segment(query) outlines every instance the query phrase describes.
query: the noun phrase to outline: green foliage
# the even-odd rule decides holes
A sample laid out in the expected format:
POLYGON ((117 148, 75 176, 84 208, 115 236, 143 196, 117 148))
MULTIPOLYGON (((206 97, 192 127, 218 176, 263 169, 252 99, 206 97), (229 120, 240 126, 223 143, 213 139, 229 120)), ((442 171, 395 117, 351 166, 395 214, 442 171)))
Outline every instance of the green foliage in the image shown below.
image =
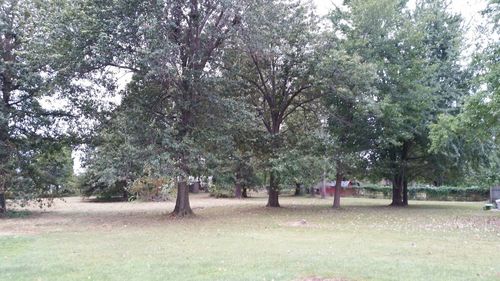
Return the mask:
POLYGON ((169 200, 173 189, 174 189, 175 185, 174 181, 165 178, 142 177, 137 179, 133 182, 128 190, 129 193, 131 193, 134 199, 145 201, 162 201, 169 200))
POLYGON ((436 123, 430 126, 430 137, 432 141, 430 151, 444 153, 453 159, 452 165, 461 171, 460 175, 462 181, 472 181, 483 184, 490 185, 498 184, 500 180, 498 175, 500 170, 500 150, 498 137, 500 130, 500 70, 498 58, 500 54, 498 17, 499 17, 498 1, 491 1, 485 13, 490 17, 492 27, 483 27, 494 34, 493 39, 481 52, 476 53, 470 67, 474 74, 472 94, 467 97, 459 115, 442 114, 436 123))

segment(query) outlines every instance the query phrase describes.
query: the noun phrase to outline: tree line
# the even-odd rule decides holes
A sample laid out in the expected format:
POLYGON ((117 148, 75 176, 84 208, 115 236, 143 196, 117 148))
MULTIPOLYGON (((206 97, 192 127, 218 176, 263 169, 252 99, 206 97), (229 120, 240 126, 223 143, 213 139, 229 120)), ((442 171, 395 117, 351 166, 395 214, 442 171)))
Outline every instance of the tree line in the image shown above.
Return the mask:
POLYGON ((340 185, 343 178, 388 179, 392 182, 392 206, 408 206, 408 183, 414 181, 431 182, 435 184, 498 184, 499 164, 498 134, 499 128, 499 0, 491 0, 483 13, 488 20, 482 29, 494 35, 469 57, 464 56, 467 46, 463 18, 451 11, 446 0, 419 0, 414 7, 401 0, 350 0, 321 17, 316 14, 314 6, 305 1, 163 0, 152 1, 124 0, 105 1, 91 0, 65 1, 6 0, 0 5, 0 85, 3 97, 0 107, 0 212, 6 211, 5 198, 41 200, 58 196, 61 188, 71 177, 71 148, 85 147, 85 173, 79 178, 88 195, 115 189, 126 191, 143 179, 166 179, 177 188, 174 216, 192 215, 189 199, 189 179, 211 178, 217 187, 235 190, 236 197, 249 188, 261 184, 268 187, 268 207, 279 207, 279 191, 288 186, 310 185, 329 175, 337 180, 334 207, 340 207, 340 185), (118 105, 109 102, 116 95, 122 100, 118 105))

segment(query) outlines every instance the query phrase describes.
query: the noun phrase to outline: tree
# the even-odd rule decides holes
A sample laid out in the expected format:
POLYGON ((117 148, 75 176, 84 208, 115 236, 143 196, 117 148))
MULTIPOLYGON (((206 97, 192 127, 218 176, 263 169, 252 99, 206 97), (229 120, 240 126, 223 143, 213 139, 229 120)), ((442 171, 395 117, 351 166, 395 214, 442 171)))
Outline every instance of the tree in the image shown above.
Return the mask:
POLYGON ((472 82, 473 86, 471 95, 467 96, 459 114, 455 115, 444 113, 440 115, 436 123, 431 125, 431 130, 430 134, 432 141, 431 151, 445 154, 452 160, 448 170, 455 170, 454 178, 459 181, 466 182, 471 176, 475 184, 480 183, 486 185, 499 184, 498 174, 500 163, 499 133, 500 129, 499 115, 500 103, 500 69, 499 65, 500 45, 498 38, 500 27, 500 2, 496 0, 491 0, 484 12, 490 20, 483 29, 495 35, 481 51, 475 54, 470 67, 474 74, 472 82))
POLYGON ((228 55, 224 67, 229 70, 226 74, 240 83, 240 92, 253 107, 260 117, 267 134, 266 153, 261 153, 267 157, 263 161, 267 163, 267 168, 269 175, 269 188, 268 207, 279 207, 279 193, 280 185, 278 172, 274 163, 279 157, 279 153, 283 146, 283 137, 282 130, 288 118, 304 105, 318 98, 318 94, 314 87, 313 76, 317 59, 314 51, 315 43, 316 18, 311 7, 298 1, 289 2, 275 1, 263 3, 256 1, 254 5, 243 16, 243 26, 236 40, 233 44, 232 54, 228 55))
POLYGON ((374 68, 369 64, 363 63, 360 57, 356 55, 350 55, 343 51, 338 51, 331 49, 328 55, 324 56, 321 73, 325 95, 324 100, 327 110, 328 139, 326 145, 333 162, 335 163, 336 178, 335 194, 333 208, 340 208, 340 202, 341 182, 345 176, 360 173, 365 165, 360 165, 372 145, 375 121, 378 116, 374 99, 377 93, 373 86, 376 78, 374 68))
POLYGON ((56 79, 61 79, 62 75, 58 73, 60 62, 54 51, 57 41, 53 30, 57 30, 60 24, 52 20, 57 14, 53 1, 7 0, 0 3, 0 87, 1 91, 0 112, 0 212, 6 212, 5 195, 7 191, 12 197, 22 199, 43 198, 48 190, 42 182, 49 184, 50 180, 37 175, 36 171, 40 172, 43 170, 33 168, 34 162, 45 159, 47 165, 58 165, 49 161, 60 159, 42 158, 52 151, 61 151, 54 143, 60 142, 67 135, 63 128, 56 129, 54 125, 58 124, 61 128, 73 118, 71 107, 66 108, 50 107, 46 105, 53 96, 57 95, 59 89, 55 83, 56 79), (45 188, 39 188, 42 184, 45 188))
POLYGON ((168 101, 169 109, 168 114, 159 114, 157 118, 167 122, 172 142, 165 148, 171 155, 172 161, 176 163, 176 176, 178 184, 176 205, 172 215, 183 216, 192 214, 189 201, 187 178, 193 171, 193 165, 198 159, 199 136, 212 120, 207 113, 207 108, 217 98, 213 91, 211 80, 217 73, 214 63, 225 41, 240 24, 239 10, 234 1, 212 0, 176 1, 172 0, 156 1, 123 0, 108 2, 89 0, 73 3, 75 13, 68 13, 68 36, 74 36, 73 44, 74 48, 67 51, 67 56, 73 58, 70 62, 95 83, 109 83, 110 79, 99 80, 91 73, 108 71, 117 68, 132 72, 135 87, 140 89, 155 88, 157 101, 168 101))
POLYGON ((380 117, 376 119, 375 131, 378 136, 369 154, 372 174, 376 177, 392 178, 393 186, 393 206, 406 206, 408 202, 408 181, 426 176, 426 170, 436 168, 432 165, 436 159, 444 156, 429 153, 430 142, 429 135, 429 125, 435 121, 441 112, 455 113, 461 97, 468 91, 467 74, 459 64, 462 41, 461 17, 448 13, 447 7, 441 0, 417 1, 415 10, 405 9, 406 2, 387 0, 385 1, 350 1, 349 24, 344 26, 351 50, 355 50, 362 58, 376 66, 378 77, 376 85, 378 92, 376 99, 381 112, 380 117))

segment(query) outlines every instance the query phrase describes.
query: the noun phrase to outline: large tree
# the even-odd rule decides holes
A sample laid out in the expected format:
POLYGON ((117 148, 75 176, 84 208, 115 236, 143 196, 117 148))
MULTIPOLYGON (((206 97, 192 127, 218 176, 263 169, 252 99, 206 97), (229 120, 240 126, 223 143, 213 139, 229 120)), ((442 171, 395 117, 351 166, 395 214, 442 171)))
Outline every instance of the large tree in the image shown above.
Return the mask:
POLYGON ((452 170, 455 179, 459 182, 466 182, 470 179, 474 180, 473 184, 499 184, 500 154, 499 140, 500 124, 500 66, 499 62, 500 52, 500 42, 497 38, 500 34, 500 0, 491 0, 484 13, 489 19, 482 28, 490 34, 496 35, 488 38, 486 44, 475 54, 470 67, 474 75, 472 80, 473 86, 471 95, 467 96, 459 114, 455 115, 447 113, 441 114, 439 120, 431 126, 432 151, 445 154, 453 160, 447 168, 449 174, 452 170))
MULTIPOLYGON (((72 12, 66 14, 70 22, 67 26, 69 36, 73 36, 73 48, 67 52, 67 56, 73 58, 69 63, 78 67, 82 73, 88 73, 87 78, 101 83, 92 73, 107 71, 118 68, 134 73, 133 86, 140 90, 154 87, 157 94, 156 100, 169 106, 168 113, 160 112, 157 117, 168 123, 169 130, 164 134, 170 134, 173 141, 166 147, 176 165, 176 176, 178 184, 176 205, 173 213, 176 217, 192 214, 189 201, 187 180, 192 171, 192 165, 199 157, 197 147, 200 140, 199 134, 211 122, 209 105, 217 98, 213 91, 211 80, 217 73, 214 63, 225 41, 240 23, 240 14, 235 1, 213 0, 173 1, 175 0, 153 1, 123 0, 111 1, 83 0, 72 3, 72 12)), ((151 109, 157 108, 151 103, 151 109)))
POLYGON ((391 179, 393 184, 393 206, 404 206, 408 204, 408 195, 407 188, 408 182, 414 179, 423 178, 430 174, 426 170, 435 170, 436 159, 444 156, 430 153, 429 125, 434 122, 439 114, 444 112, 455 113, 461 98, 467 91, 467 77, 460 64, 460 52, 463 46, 461 20, 459 16, 451 14, 443 1, 434 0, 418 1, 413 9, 407 8, 406 1, 383 0, 385 1, 349 1, 348 22, 351 24, 345 26, 346 33, 352 49, 365 60, 372 63, 376 66, 378 77, 376 85, 378 92, 376 99, 381 112, 375 126, 377 137, 373 148, 370 153, 371 170, 376 177, 383 177, 391 179))
POLYGON ((288 118, 306 104, 318 98, 318 93, 314 87, 314 74, 317 58, 315 51, 317 22, 311 6, 305 4, 300 1, 268 1, 264 2, 256 1, 251 8, 244 14, 242 28, 233 43, 232 53, 227 55, 224 67, 229 70, 226 74, 239 82, 239 91, 253 107, 255 111, 260 117, 262 124, 265 128, 267 142, 264 155, 269 175, 269 194, 267 206, 272 207, 279 207, 279 193, 280 185, 278 171, 273 163, 279 158, 279 153, 283 146, 283 137, 282 130, 288 118))
POLYGON ((54 1, 7 0, 0 3, 0 92, 1 97, 0 106, 0 212, 6 212, 5 195, 6 191, 14 198, 36 198, 42 196, 46 196, 49 191, 50 179, 37 175, 36 159, 45 159, 47 166, 56 158, 49 158, 42 156, 64 148, 60 142, 66 133, 65 128, 72 117, 71 107, 61 107, 50 103, 50 98, 61 92, 55 81, 62 78, 60 72, 60 59, 54 51, 59 40, 53 31, 58 29, 61 24, 53 20, 57 15, 57 11, 54 1))

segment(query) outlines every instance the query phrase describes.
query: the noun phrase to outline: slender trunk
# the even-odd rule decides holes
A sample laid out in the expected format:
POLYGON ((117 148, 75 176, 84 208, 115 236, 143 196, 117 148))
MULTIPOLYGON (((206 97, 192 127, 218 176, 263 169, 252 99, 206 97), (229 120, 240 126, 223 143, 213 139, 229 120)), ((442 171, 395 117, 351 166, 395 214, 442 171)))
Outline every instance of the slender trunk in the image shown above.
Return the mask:
POLYGON ((200 183, 201 182, 197 181, 193 183, 192 192, 195 193, 199 193, 200 189, 200 183))
POLYGON ((340 208, 340 204, 341 192, 342 185, 341 187, 343 175, 339 173, 337 173, 336 176, 335 191, 334 195, 334 199, 333 208, 340 208))
POLYGON ((402 202, 402 206, 408 206, 408 191, 407 180, 406 178, 402 180, 403 184, 402 189, 403 197, 402 202))
POLYGON ((235 198, 241 199, 242 197, 242 188, 240 183, 236 183, 235 188, 235 198))
POLYGON ((274 172, 271 172, 270 175, 270 184, 268 194, 268 200, 267 207, 280 207, 279 200, 279 193, 278 184, 276 180, 274 172))
POLYGON ((129 195, 127 191, 125 190, 122 191, 122 196, 123 200, 128 201, 129 195))
POLYGON ((0 214, 5 213, 6 213, 7 209, 6 208, 6 204, 5 193, 1 192, 3 193, 0 193, 0 214))
POLYGON ((294 196, 298 196, 302 195, 302 188, 300 183, 296 183, 295 193, 294 196))
POLYGON ((171 214, 172 216, 179 217, 183 217, 188 216, 193 214, 193 212, 190 206, 189 195, 189 188, 187 183, 185 180, 181 180, 183 181, 178 182, 177 191, 177 195, 176 204, 174 210, 171 214))
POLYGON ((248 198, 247 189, 245 186, 243 189, 242 187, 242 198, 248 198))
POLYGON ((326 188, 325 175, 325 171, 323 172, 322 181, 322 185, 320 195, 321 193, 321 198, 324 199, 325 199, 326 195, 326 188))
POLYGON ((311 197, 315 197, 315 190, 314 186, 311 186, 310 191, 310 195, 311 197))

